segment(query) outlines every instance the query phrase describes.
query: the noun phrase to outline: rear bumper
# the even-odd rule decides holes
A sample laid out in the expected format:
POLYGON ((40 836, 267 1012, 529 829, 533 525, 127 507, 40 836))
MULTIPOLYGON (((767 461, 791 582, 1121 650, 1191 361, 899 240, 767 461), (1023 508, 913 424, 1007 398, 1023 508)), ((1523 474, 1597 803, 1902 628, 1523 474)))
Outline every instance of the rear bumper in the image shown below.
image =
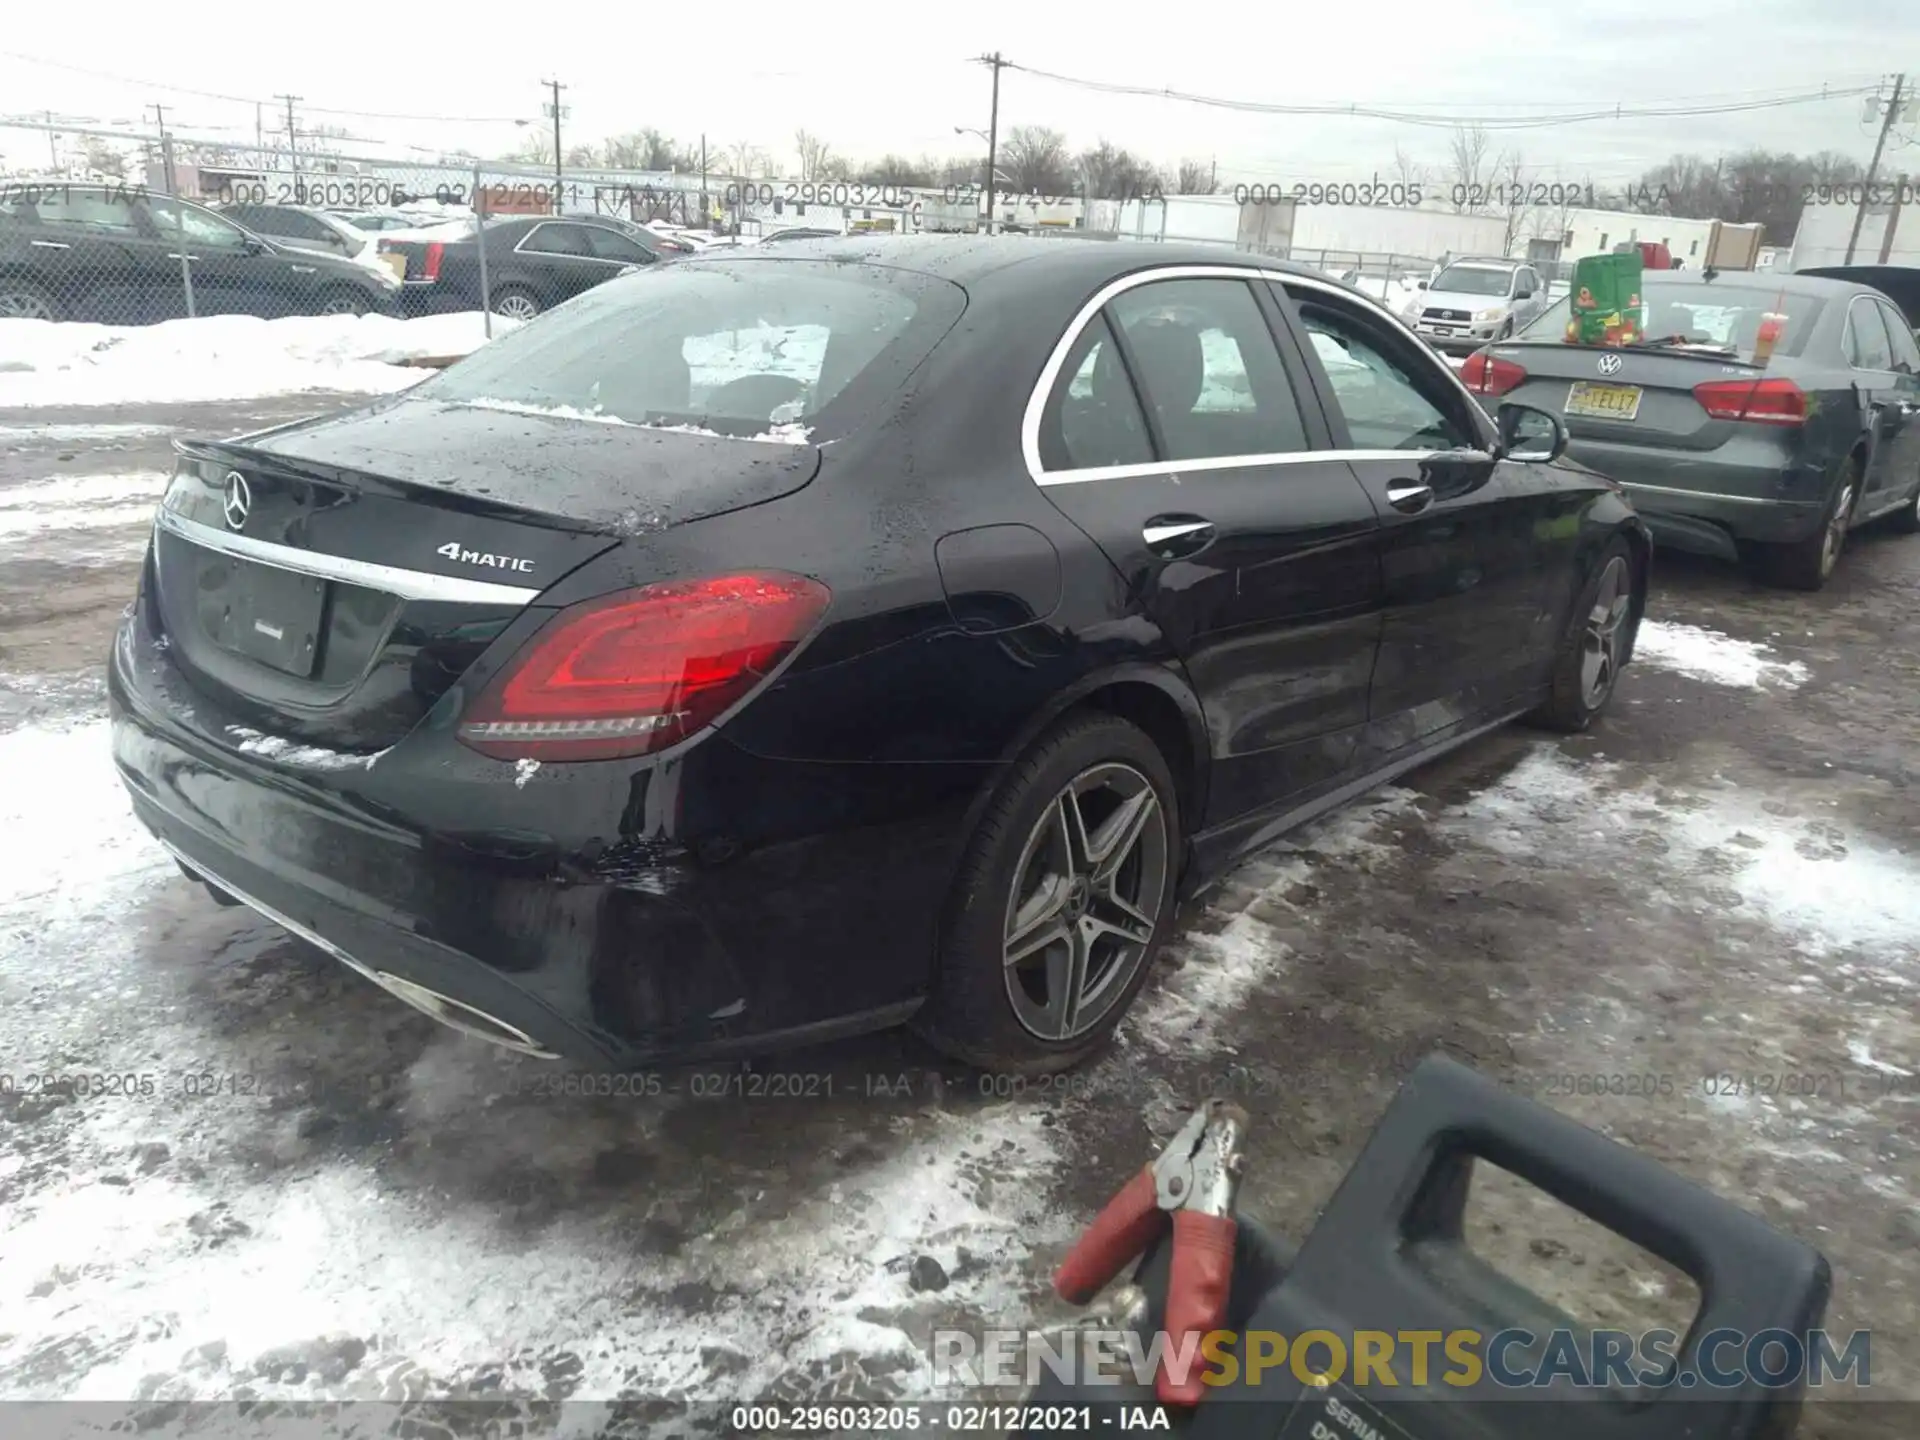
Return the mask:
POLYGON ((1659 541, 1680 548, 1732 556, 1736 541, 1780 543, 1802 540, 1819 529, 1827 498, 1825 469, 1789 459, 1770 438, 1750 440, 1753 453, 1731 456, 1722 451, 1693 454, 1576 440, 1569 447, 1570 455, 1621 483, 1659 541))
POLYGON ((237 751, 209 699, 191 690, 136 615, 121 625, 108 675, 114 758, 137 817, 183 864, 439 1019, 524 1051, 621 1066, 759 1052, 887 1026, 909 1016, 924 996, 962 811, 983 778, 980 768, 802 765, 760 760, 715 735, 672 760, 545 766, 518 787, 513 767, 484 759, 426 725, 368 765, 298 766, 237 751))

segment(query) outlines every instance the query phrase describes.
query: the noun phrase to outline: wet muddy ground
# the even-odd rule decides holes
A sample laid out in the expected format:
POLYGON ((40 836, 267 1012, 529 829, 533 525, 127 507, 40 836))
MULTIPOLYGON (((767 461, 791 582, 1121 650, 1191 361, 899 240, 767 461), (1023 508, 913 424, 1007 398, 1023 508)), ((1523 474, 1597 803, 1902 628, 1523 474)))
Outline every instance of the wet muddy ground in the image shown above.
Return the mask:
MULTIPOLYGON (((1067 1320, 1047 1277, 1077 1229, 1206 1088, 1240 1097, 1254 1117, 1243 1209, 1281 1232, 1304 1235, 1412 1063, 1439 1048, 1634 1147, 1822 1248, 1836 1271, 1831 1329, 1871 1328, 1874 1391, 1920 1399, 1920 1031, 1914 1015, 1920 964, 1920 539, 1862 532, 1821 596, 1763 591, 1728 566, 1663 556, 1643 648, 1602 724, 1574 740, 1504 729, 1253 859, 1192 913, 1109 1056, 1048 1089, 983 1083, 894 1034, 765 1062, 757 1073, 803 1076, 802 1096, 741 1095, 737 1072, 665 1075, 624 1095, 571 1094, 552 1068, 441 1030, 251 912, 216 908, 132 822, 108 761, 99 666, 128 597, 174 432, 238 432, 340 402, 302 397, 225 407, 0 414, 0 1143, 0 1397, 120 1400, 486 1396, 583 1399, 926 1394, 934 1328, 1067 1320), (125 1076, 114 1093, 76 1096, 34 1078, 125 1076)), ((1576 1315, 1632 1326, 1671 1312, 1676 1287, 1649 1262, 1599 1245, 1538 1204, 1494 1186, 1477 1231, 1496 1258, 1576 1315)), ((1890 1405, 1845 1433, 1909 1433, 1912 1409, 1890 1405)), ((1841 1434, 1816 1405, 1802 1434, 1841 1434)))

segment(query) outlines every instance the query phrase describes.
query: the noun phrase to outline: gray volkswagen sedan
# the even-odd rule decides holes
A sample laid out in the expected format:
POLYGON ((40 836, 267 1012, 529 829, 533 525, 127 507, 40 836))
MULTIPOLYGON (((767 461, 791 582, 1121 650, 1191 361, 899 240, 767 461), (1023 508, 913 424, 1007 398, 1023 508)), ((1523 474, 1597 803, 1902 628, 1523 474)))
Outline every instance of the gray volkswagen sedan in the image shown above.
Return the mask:
POLYGON ((1720 271, 1649 272, 1643 278, 1644 338, 1628 346, 1603 348, 1567 343, 1569 301, 1563 297, 1511 340, 1483 348, 1464 363, 1462 381, 1487 403, 1514 402, 1563 416, 1570 438, 1570 454, 1622 483, 1661 544, 1742 560, 1774 584, 1819 590, 1832 574, 1851 529, 1882 519, 1905 531, 1920 531, 1920 347, 1902 311, 1883 292, 1862 284, 1820 277, 1720 271))

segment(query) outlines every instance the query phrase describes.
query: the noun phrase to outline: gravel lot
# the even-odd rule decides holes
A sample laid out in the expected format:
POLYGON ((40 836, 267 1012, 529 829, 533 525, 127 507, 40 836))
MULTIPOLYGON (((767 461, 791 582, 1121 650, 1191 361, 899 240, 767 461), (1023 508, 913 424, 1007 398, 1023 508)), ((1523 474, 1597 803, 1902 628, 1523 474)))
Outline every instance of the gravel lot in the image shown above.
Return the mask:
MULTIPOLYGON (((1824 1248, 1838 1276, 1829 1327, 1873 1329, 1875 1391, 1920 1399, 1920 1047, 1913 986, 1920 975, 1919 540, 1861 533, 1827 593, 1763 592, 1728 567, 1663 554, 1642 653, 1601 726, 1571 741, 1509 728, 1250 861, 1194 913, 1111 1055, 1053 1091, 994 1096, 898 1035, 778 1058, 761 1071, 831 1078, 831 1097, 764 1099, 696 1095, 720 1082, 670 1074, 661 1095, 605 1098, 530 1093, 552 1069, 443 1031, 248 911, 216 908, 133 823, 108 761, 100 671, 179 432, 232 433, 344 402, 306 396, 235 405, 0 414, 0 1056, 0 1398, 115 1400, 460 1396, 695 1399, 925 1393, 928 1332, 938 1325, 1061 1321, 1047 1275, 1074 1233, 1214 1076, 1228 1074, 1255 1116, 1243 1208, 1282 1231, 1303 1235, 1411 1063, 1441 1047, 1629 1143, 1824 1248), (44 1094, 32 1076, 150 1076, 150 1096, 44 1094), (1667 1076, 1654 1095, 1592 1094, 1561 1076, 1667 1076)), ((1495 1196, 1486 1222, 1536 1286, 1594 1317, 1634 1317, 1673 1299, 1651 1267, 1605 1256, 1523 1199, 1495 1196)), ((1814 1406, 1803 1435, 1906 1433, 1911 1423, 1840 1420, 1814 1406)))

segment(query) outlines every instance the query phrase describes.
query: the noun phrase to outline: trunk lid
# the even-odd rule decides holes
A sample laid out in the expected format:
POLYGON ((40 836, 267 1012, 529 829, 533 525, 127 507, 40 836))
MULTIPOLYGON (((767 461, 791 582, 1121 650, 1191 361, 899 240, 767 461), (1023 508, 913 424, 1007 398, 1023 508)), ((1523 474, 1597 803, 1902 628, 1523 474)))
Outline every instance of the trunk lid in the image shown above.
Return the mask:
POLYGON ((511 627, 537 624, 536 596, 582 564, 639 535, 791 493, 811 480, 821 458, 815 449, 397 398, 364 410, 220 443, 185 443, 157 520, 149 593, 175 661, 195 688, 234 715, 240 726, 330 750, 361 754, 390 746, 412 729, 490 645, 511 627))
POLYGON ((1769 369, 1718 350, 1600 348, 1552 342, 1509 342, 1490 347, 1492 361, 1519 365, 1527 377, 1510 391, 1485 397, 1492 406, 1506 401, 1546 410, 1563 417, 1571 439, 1689 451, 1710 451, 1726 443, 1739 422, 1711 417, 1693 393, 1701 383, 1764 379, 1769 369), (1611 415, 1588 413, 1612 402, 1623 408, 1611 415))

